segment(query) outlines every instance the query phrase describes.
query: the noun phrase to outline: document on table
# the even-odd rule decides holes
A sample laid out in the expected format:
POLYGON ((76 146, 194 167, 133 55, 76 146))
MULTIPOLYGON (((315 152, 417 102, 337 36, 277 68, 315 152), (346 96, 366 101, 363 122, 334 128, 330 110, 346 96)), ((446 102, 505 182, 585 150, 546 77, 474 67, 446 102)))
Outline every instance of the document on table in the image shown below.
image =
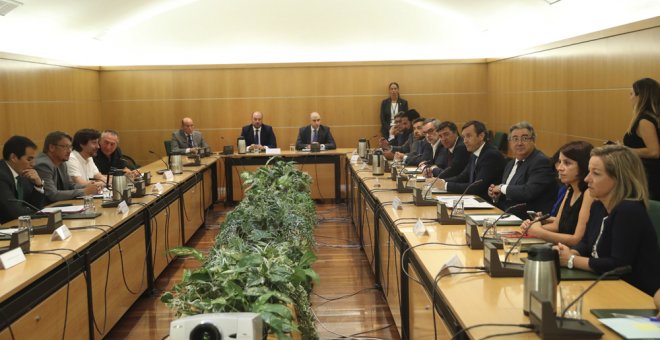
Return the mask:
POLYGON ((598 319, 599 321, 607 326, 626 339, 656 339, 660 338, 660 322, 652 321, 647 318, 642 317, 636 318, 629 318, 604 318, 598 319))
POLYGON ((84 205, 70 205, 72 206, 52 207, 48 207, 41 210, 42 212, 46 213, 50 213, 54 212, 60 209, 62 213, 76 213, 80 212, 84 210, 84 205))
MULTIPOLYGON (((487 202, 481 200, 477 200, 474 196, 465 195, 462 200, 464 205, 464 209, 487 209, 494 208, 494 206, 487 202)), ((443 196, 436 196, 437 200, 443 203, 449 207, 453 207, 458 199, 460 198, 460 195, 445 195, 443 196)))

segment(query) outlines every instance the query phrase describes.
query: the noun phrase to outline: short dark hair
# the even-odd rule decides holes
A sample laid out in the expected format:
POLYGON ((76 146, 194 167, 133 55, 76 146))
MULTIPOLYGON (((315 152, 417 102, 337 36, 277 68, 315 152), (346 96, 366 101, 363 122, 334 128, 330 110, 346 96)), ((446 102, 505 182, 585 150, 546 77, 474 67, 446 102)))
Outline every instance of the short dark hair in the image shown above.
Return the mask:
POLYGON ((485 135, 484 140, 487 140, 488 136, 487 130, 485 124, 479 121, 475 120, 471 120, 467 122, 462 126, 462 131, 470 126, 474 126, 475 130, 477 134, 478 135, 482 133, 485 135))
POLYGON ((562 146, 559 150, 561 154, 577 163, 579 170, 578 174, 579 180, 578 186, 583 193, 586 190, 588 185, 584 180, 588 173, 588 165, 593 145, 587 142, 583 141, 574 141, 566 144, 562 146))
POLYGON ((419 122, 425 122, 426 119, 422 117, 418 117, 420 118, 416 118, 415 121, 414 119, 412 123, 413 125, 419 122))
POLYGON ((408 118, 409 121, 413 122, 413 121, 421 116, 415 109, 411 109, 407 111, 405 113, 408 118))
POLYGON ((12 153, 18 158, 20 158, 26 154, 26 148, 37 148, 36 144, 26 137, 16 135, 9 138, 5 143, 3 149, 3 156, 4 160, 9 160, 12 153))
POLYGON ((438 131, 448 128, 453 132, 458 134, 458 130, 456 124, 450 121, 445 121, 441 123, 438 129, 438 131))
POLYGON ((87 129, 82 129, 76 132, 73 138, 73 149, 79 152, 82 150, 82 145, 87 144, 90 140, 94 140, 94 139, 98 140, 100 137, 100 132, 94 129, 90 129, 86 128, 87 129))
POLYGON ((57 145, 58 142, 64 138, 68 138, 70 142, 72 139, 72 137, 66 133, 61 131, 56 131, 49 133, 46 137, 44 142, 43 153, 47 153, 50 145, 57 145))

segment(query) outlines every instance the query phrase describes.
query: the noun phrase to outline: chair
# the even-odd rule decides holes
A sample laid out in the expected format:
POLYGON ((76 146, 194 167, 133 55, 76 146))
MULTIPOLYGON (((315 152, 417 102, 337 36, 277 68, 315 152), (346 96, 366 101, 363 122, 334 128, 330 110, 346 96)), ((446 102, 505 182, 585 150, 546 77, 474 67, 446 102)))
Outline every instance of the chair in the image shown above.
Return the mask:
POLYGON ((127 155, 123 154, 121 158, 125 163, 127 168, 128 167, 130 170, 134 170, 139 168, 140 167, 135 161, 133 158, 127 155))
POLYGON ((656 235, 658 239, 658 243, 660 246, 660 201, 650 200, 649 201, 649 207, 648 211, 651 221, 652 222, 654 226, 656 231, 656 235))
POLYGON ((166 154, 167 156, 171 155, 172 151, 172 141, 170 140, 165 140, 164 143, 166 154))
POLYGON ((503 132, 496 132, 492 140, 493 145, 499 150, 503 153, 506 154, 508 150, 507 138, 507 134, 503 132))

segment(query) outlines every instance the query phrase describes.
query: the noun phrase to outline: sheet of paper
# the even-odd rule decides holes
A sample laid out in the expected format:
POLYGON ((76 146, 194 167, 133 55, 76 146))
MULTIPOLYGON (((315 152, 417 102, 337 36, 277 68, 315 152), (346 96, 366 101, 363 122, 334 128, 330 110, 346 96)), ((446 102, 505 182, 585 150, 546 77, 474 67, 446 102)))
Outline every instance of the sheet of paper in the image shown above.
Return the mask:
POLYGON ((73 206, 55 207, 49 207, 42 209, 43 212, 48 213, 54 212, 61 209, 62 213, 75 213, 80 212, 84 210, 84 205, 71 205, 73 206))
POLYGON ((630 339, 656 339, 660 338, 660 322, 655 322, 651 321, 647 318, 607 318, 598 320, 625 338, 630 339))

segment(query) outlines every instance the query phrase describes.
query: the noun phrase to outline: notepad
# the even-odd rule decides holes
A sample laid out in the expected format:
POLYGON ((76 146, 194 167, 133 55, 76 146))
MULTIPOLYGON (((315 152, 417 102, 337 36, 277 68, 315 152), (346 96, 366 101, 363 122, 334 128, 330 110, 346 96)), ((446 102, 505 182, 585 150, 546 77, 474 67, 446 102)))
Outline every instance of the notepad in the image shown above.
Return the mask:
POLYGON ((656 339, 660 338, 660 322, 654 322, 649 320, 649 318, 641 318, 601 318, 599 321, 626 339, 656 339))

